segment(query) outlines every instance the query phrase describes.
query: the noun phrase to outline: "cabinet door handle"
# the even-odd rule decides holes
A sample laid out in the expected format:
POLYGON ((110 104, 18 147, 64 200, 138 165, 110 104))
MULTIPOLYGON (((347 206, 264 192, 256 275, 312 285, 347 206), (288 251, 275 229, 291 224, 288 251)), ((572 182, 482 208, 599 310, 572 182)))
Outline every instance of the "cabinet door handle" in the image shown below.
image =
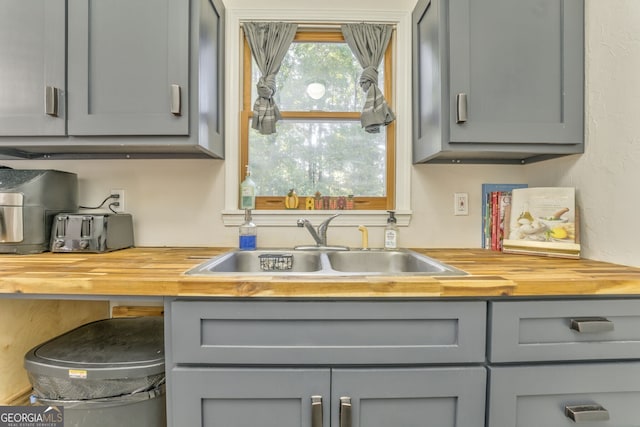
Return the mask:
POLYGON ((596 333, 612 331, 614 330, 614 323, 611 321, 603 317, 586 317, 584 318, 577 318, 571 319, 571 323, 570 327, 571 329, 581 333, 596 333))
POLYGON ((463 123, 467 121, 467 93, 460 93, 456 95, 457 115, 457 123, 463 123))
POLYGON ((351 399, 350 397, 340 397, 340 427, 351 427, 352 424, 351 399))
POLYGON ((171 87, 171 113, 177 116, 181 116, 181 89, 180 85, 172 84, 171 87))
POLYGON ((311 427, 323 427, 323 409, 322 396, 315 395, 311 397, 311 427))
POLYGON ((609 420, 609 413, 603 406, 596 404, 588 405, 565 406, 565 416, 576 422, 606 421, 609 420))
POLYGON ((50 116, 57 117, 58 115, 58 107, 59 89, 55 87, 51 86, 45 86, 45 113, 50 116))

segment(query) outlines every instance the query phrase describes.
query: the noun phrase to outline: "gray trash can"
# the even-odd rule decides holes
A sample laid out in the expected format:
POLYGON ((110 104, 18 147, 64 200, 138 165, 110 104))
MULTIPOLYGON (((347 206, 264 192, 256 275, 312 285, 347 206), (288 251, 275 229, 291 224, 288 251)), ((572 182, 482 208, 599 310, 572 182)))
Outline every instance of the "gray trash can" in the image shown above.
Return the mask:
POLYGON ((64 406, 64 427, 166 427, 163 321, 162 317, 141 317, 110 319, 89 323, 35 347, 25 355, 25 366, 33 388, 33 404, 64 406))

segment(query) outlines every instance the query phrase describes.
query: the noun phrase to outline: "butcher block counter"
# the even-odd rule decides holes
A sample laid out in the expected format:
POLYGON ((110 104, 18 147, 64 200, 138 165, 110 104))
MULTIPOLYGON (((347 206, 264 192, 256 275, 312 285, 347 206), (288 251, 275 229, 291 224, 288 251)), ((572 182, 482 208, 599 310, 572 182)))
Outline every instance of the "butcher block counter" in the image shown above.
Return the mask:
POLYGON ((576 260, 506 254, 478 249, 417 249, 422 253, 469 273, 465 276, 432 277, 418 276, 394 276, 324 277, 315 279, 301 276, 243 277, 235 276, 197 277, 184 275, 185 271, 229 249, 225 248, 200 248, 139 247, 102 254, 76 254, 47 253, 31 255, 0 255, 0 294, 10 295, 85 296, 155 296, 309 298, 334 297, 422 297, 575 296, 640 295, 640 268, 636 268, 588 260, 576 260))

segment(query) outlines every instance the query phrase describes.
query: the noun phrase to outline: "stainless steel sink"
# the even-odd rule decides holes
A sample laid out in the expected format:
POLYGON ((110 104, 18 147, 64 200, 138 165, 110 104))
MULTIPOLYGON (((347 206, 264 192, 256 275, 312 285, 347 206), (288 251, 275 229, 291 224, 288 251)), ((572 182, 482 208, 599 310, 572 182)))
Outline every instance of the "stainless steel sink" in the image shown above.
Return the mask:
POLYGON ((466 273, 431 258, 410 250, 356 250, 352 251, 327 253, 332 269, 341 272, 355 272, 366 273, 393 274, 433 275, 466 274, 466 273))
POLYGON ((321 272, 323 268, 321 254, 317 252, 313 252, 290 250, 267 250, 245 251, 236 250, 228 252, 213 258, 186 272, 189 275, 239 274, 291 274, 317 272, 321 272))
POLYGON ((277 249, 249 251, 234 250, 213 258, 186 272, 187 275, 299 275, 320 277, 326 276, 389 275, 440 276, 453 275, 466 275, 467 273, 414 251, 404 249, 392 250, 320 250, 316 248, 312 251, 277 249))

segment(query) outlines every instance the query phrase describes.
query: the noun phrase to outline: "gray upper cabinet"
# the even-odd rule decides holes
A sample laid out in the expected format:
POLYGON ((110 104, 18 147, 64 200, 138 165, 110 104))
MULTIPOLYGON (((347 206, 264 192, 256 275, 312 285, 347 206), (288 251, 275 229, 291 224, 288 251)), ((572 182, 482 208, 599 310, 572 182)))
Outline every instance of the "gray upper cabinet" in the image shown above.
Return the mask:
POLYGON ((189 65, 189 0, 103 0, 95 2, 84 0, 69 0, 69 38, 68 45, 69 107, 68 135, 187 135, 189 131, 189 83, 188 79, 189 65))
POLYGON ((413 123, 414 162, 506 162, 523 163, 561 155, 583 152, 584 123, 584 5, 582 0, 419 0, 413 14, 413 84, 414 88, 413 123))
POLYGON ((17 67, 2 67, 0 87, 0 103, 0 157, 36 158, 224 157, 223 130, 224 98, 224 7, 221 0, 100 0, 57 0, 27 1, 9 0, 0 4, 0 54, 17 67), (55 104, 51 95, 58 95, 57 114, 42 114, 43 109, 55 104), (55 121, 60 128, 53 130, 43 125, 55 121), (19 138, 1 138, 2 135, 24 136, 19 138), (65 89, 65 66, 68 81, 65 89), (67 24, 65 41, 65 19, 67 24))
POLYGON ((0 78, 0 136, 65 135, 66 128, 64 103, 65 81, 65 0, 5 0, 0 3, 0 78))

